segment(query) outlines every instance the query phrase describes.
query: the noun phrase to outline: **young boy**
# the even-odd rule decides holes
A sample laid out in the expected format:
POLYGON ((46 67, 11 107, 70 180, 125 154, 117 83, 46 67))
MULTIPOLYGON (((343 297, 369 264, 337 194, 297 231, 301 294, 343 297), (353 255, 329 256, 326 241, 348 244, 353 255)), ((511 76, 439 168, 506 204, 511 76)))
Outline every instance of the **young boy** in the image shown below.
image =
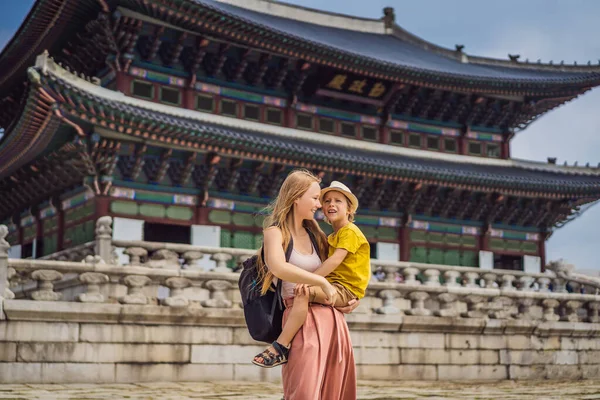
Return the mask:
POLYGON ((320 196, 320 200, 326 221, 333 226, 333 233, 328 236, 329 250, 329 256, 314 273, 326 277, 336 290, 337 294, 333 299, 327 299, 323 291, 317 287, 301 285, 296 285, 294 303, 282 332, 276 342, 269 348, 254 358, 253 363, 262 367, 270 368, 287 363, 290 346, 293 338, 305 322, 310 302, 331 305, 338 307, 346 305, 353 299, 361 299, 364 295, 371 276, 370 259, 370 246, 365 236, 353 222, 358 205, 358 199, 352 193, 349 188, 340 182, 333 181, 329 187, 322 190, 320 196))

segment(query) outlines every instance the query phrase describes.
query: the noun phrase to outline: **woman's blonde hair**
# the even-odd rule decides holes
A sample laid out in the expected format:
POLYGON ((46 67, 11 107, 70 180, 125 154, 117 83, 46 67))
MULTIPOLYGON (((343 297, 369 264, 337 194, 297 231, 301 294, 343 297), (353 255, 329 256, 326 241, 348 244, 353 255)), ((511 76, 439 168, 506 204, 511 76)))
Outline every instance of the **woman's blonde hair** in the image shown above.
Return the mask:
MULTIPOLYGON (((320 183, 322 180, 307 170, 300 169, 292 171, 286 178, 283 183, 276 198, 265 210, 267 214, 263 224, 263 230, 276 225, 281 230, 283 238, 283 250, 287 249, 291 239, 291 232, 290 228, 293 221, 292 215, 294 202, 305 194, 313 183, 320 183)), ((314 219, 303 221, 303 226, 315 236, 318 246, 318 250, 321 260, 325 260, 327 256, 328 245, 326 236, 314 219)), ((266 293, 271 286, 274 277, 267 267, 262 256, 262 246, 258 253, 258 271, 262 284, 262 294, 266 293)))

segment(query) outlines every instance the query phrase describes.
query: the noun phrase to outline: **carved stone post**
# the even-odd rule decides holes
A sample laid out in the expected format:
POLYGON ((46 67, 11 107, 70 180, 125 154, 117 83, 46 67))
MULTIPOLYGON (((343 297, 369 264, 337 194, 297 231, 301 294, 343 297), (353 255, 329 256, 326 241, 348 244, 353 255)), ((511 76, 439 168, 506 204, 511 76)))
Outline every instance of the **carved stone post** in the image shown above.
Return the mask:
POLYGON ((216 253, 211 256, 211 260, 215 261, 217 265, 215 269, 213 270, 216 272, 231 272, 231 269, 227 267, 227 262, 231 260, 232 260, 232 255, 224 253, 216 253))
POLYGON ((422 283, 416 279, 417 274, 418 276, 419 270, 416 268, 410 267, 403 269, 404 279, 404 284, 409 285, 419 285, 422 283))
POLYGON ((429 294, 426 292, 413 292, 408 295, 408 297, 412 302, 411 304, 412 308, 406 311, 406 314, 416 316, 428 316, 432 315, 432 311, 427 309, 426 308, 424 302, 429 298, 429 294))
POLYGON ((382 290, 378 293, 378 297, 382 299, 382 307, 376 308, 374 311, 378 314, 400 314, 401 310, 394 305, 394 300, 401 297, 403 295, 398 290, 390 289, 385 289, 387 290, 382 290))
POLYGON ((150 283, 151 279, 147 276, 139 275, 127 275, 123 280, 124 284, 128 287, 128 294, 118 299, 121 304, 135 304, 144 305, 148 303, 148 298, 144 295, 143 291, 143 287, 150 283))
POLYGON ((516 279, 514 275, 502 275, 502 282, 501 289, 504 290, 515 290, 515 288, 512 282, 516 279))
POLYGON ((560 304, 559 300, 553 299, 545 299, 541 302, 544 309, 543 314, 543 321, 557 321, 561 318, 558 315, 555 310, 560 304))
POLYGON ((62 279, 63 275, 59 272, 54 270, 36 270, 31 275, 32 279, 37 280, 39 290, 32 292, 31 296, 33 300, 42 301, 57 301, 62 297, 62 293, 57 293, 53 291, 54 286, 52 282, 62 279))
POLYGON ((487 298, 482 296, 476 295, 467 295, 464 299, 467 305, 467 311, 462 313, 462 317, 473 318, 487 318, 487 298))
POLYGON ((473 272, 468 272, 463 274, 463 278, 465 282, 463 286, 472 288, 476 288, 481 287, 477 284, 477 280, 479 277, 479 273, 473 272))
POLYGON ((188 269, 198 269, 200 268, 199 261, 203 258, 204 254, 198 251, 188 251, 184 253, 183 252, 182 258, 184 259, 188 269))
POLYGON ((172 307, 185 307, 189 305, 189 299, 185 297, 183 289, 192 285, 189 279, 178 277, 172 277, 167 279, 165 283, 170 289, 170 297, 163 299, 163 304, 172 307))
POLYGON ((454 317, 458 316, 458 312, 455 307, 456 302, 458 297, 454 294, 447 293, 443 293, 437 296, 438 301, 439 300, 441 309, 434 311, 434 315, 444 317, 454 317))
POLYGON ((4 225, 0 225, 0 320, 2 317, 2 298, 8 298, 9 286, 8 281, 9 277, 8 268, 8 251, 10 248, 10 244, 6 240, 8 233, 8 227, 4 225))
POLYGON ((123 254, 129 256, 129 266, 138 266, 142 265, 142 260, 146 258, 148 254, 147 250, 141 247, 131 247, 124 250, 123 254))
POLYGON ((509 319, 511 316, 511 308, 513 304, 513 299, 505 296, 498 296, 493 299, 488 305, 488 317, 495 319, 509 319))
POLYGON ((534 278, 530 276, 522 276, 518 279, 519 283, 519 291, 532 291, 531 287, 534 281, 534 278))
POLYGON ((112 239, 112 218, 108 216, 103 216, 97 220, 96 225, 95 236, 95 253, 101 257, 107 264, 113 264, 114 262, 113 256, 112 239))
POLYGON ((568 300, 563 303, 565 311, 565 315, 560 318, 561 321, 576 322, 580 322, 580 317, 579 319, 578 311, 581 307, 583 303, 580 301, 572 300, 568 300))
MULTIPOLYGON (((4 294, 4 298, 8 300, 14 299, 15 298, 15 294, 10 290, 10 282, 12 278, 16 275, 16 270, 13 268, 8 268, 8 277, 7 286, 5 289, 4 294)), ((1 317, 1 313, 2 311, 0 309, 0 319, 1 317)))
POLYGON ((104 284, 109 282, 109 277, 105 274, 93 272, 87 272, 80 275, 79 278, 80 281, 87 284, 87 292, 78 295, 77 298, 78 301, 86 303, 103 303, 105 299, 104 295, 100 291, 100 284, 104 284))
POLYGON ((537 282, 539 286, 538 292, 550 292, 549 286, 552 279, 544 277, 539 277, 541 278, 537 278, 537 282))
POLYGON ((384 282, 396 283, 396 279, 397 267, 390 266, 386 266, 382 268, 385 272, 385 277, 384 282))
MULTIPOLYGON (((227 298, 226 291, 232 287, 231 282, 220 280, 210 280, 205 283, 206 287, 210 290, 210 299, 201 302, 202 306, 209 308, 232 308, 232 301, 227 298)), ((231 255, 228 255, 231 260, 231 255)))
POLYGON ((456 287, 461 286, 457 281, 461 274, 457 271, 451 270, 444 272, 444 277, 445 281, 444 286, 449 287, 456 287))
POLYGON ((436 287, 441 286, 439 278, 440 274, 440 271, 435 269, 429 269, 425 270, 424 275, 426 276, 426 280, 425 285, 428 286, 436 287))
POLYGON ((525 297, 523 298, 518 298, 517 302, 518 306, 518 314, 514 315, 516 319, 524 319, 528 320, 535 319, 535 316, 531 312, 531 308, 536 302, 535 298, 525 297))
POLYGON ((596 323, 600 322, 599 310, 600 308, 600 302, 589 302, 587 305, 588 312, 587 321, 592 323, 596 323))
POLYGON ((481 277, 484 279, 486 288, 494 288, 497 278, 497 274, 491 273, 486 273, 481 277))
POLYGON ((559 278, 554 278, 553 281, 553 292, 558 293, 567 293, 566 284, 566 280, 559 278))

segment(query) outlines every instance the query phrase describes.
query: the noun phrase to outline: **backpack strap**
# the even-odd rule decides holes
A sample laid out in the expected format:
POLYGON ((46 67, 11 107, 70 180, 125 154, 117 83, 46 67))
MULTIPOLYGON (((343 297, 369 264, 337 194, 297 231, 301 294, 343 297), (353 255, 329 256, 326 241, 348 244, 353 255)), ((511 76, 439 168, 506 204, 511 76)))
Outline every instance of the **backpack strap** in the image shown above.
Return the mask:
POLYGON ((305 228, 309 236, 311 242, 319 258, 320 259, 321 259, 321 255, 320 255, 318 243, 316 238, 312 232, 309 229, 305 228))

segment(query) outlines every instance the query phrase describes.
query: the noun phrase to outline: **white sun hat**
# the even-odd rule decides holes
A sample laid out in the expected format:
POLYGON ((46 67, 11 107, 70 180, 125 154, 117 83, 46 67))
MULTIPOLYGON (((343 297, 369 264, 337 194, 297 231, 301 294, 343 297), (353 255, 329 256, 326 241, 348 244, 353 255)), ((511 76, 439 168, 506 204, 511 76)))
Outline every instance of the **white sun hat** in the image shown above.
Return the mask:
POLYGON ((354 213, 357 211, 359 204, 357 197, 353 194, 347 186, 342 183, 338 181, 332 181, 329 187, 325 188, 321 190, 320 198, 320 202, 323 203, 323 199, 326 193, 333 191, 337 191, 341 193, 349 199, 350 205, 350 212, 354 213))

